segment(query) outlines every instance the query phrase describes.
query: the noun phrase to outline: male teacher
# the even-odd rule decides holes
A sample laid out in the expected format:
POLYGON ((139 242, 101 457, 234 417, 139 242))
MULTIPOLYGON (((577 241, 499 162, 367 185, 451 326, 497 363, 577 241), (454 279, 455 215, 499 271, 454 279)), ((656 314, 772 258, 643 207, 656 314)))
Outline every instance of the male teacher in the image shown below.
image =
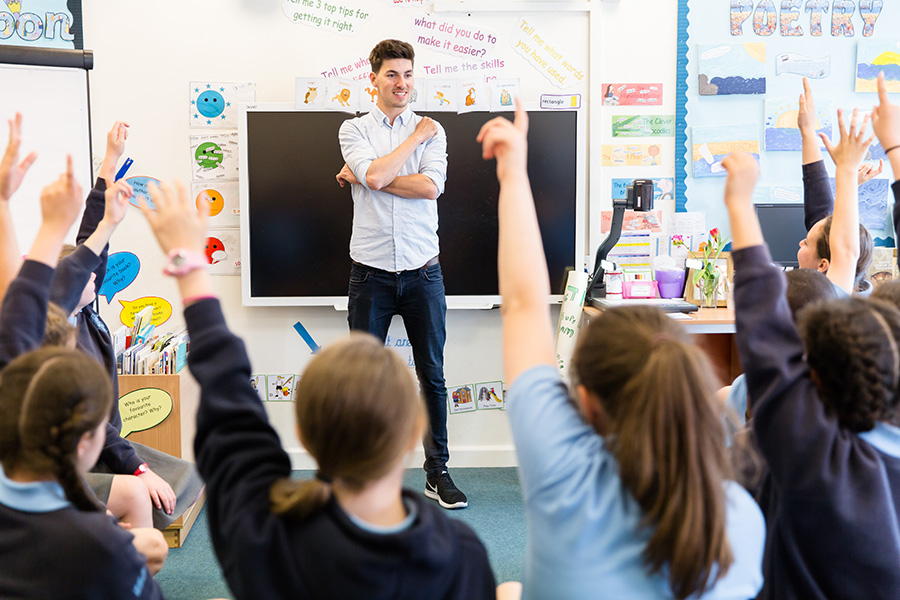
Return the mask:
POLYGON ((344 122, 338 135, 345 164, 336 177, 341 186, 351 184, 354 212, 350 246, 349 329, 368 331, 384 341, 393 315, 401 315, 410 341, 417 374, 429 417, 430 431, 424 438, 426 482, 425 494, 447 509, 467 507, 467 498, 453 483, 446 466, 449 458, 447 434, 447 396, 443 370, 446 305, 439 255, 437 198, 443 193, 447 167, 445 130, 429 117, 419 117, 407 106, 414 88, 414 51, 410 43, 386 39, 375 46, 370 55, 372 85, 377 91, 377 104, 368 114, 344 122))

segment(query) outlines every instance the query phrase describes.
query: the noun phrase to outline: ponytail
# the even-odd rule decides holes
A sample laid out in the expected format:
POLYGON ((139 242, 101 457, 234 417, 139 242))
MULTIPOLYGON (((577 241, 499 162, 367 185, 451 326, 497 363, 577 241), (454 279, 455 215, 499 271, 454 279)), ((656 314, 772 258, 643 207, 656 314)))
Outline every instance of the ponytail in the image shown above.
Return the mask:
POLYGON ((281 479, 274 484, 270 491, 271 509, 273 514, 288 516, 301 522, 325 505, 331 497, 332 489, 331 482, 318 477, 308 480, 281 479))
POLYGON ((702 594, 733 564, 733 554, 726 533, 726 499, 723 482, 729 469, 719 412, 714 408, 712 367, 702 352, 689 342, 683 330, 663 313, 647 306, 606 310, 584 333, 573 361, 576 378, 599 400, 610 421, 609 447, 618 460, 621 480, 643 510, 642 524, 652 532, 642 556, 651 573, 667 569, 672 594, 679 599, 702 594))

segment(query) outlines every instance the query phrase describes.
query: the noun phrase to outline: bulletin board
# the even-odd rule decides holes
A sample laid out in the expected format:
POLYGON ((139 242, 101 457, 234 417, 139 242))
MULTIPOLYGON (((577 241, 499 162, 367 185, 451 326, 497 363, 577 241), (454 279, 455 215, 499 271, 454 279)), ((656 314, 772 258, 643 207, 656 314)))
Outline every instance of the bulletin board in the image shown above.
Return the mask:
MULTIPOLYGON (((836 141, 839 136, 836 109, 870 111, 877 99, 874 82, 879 71, 885 72, 891 92, 900 90, 900 4, 873 0, 679 0, 676 130, 676 186, 679 211, 703 211, 708 227, 729 228, 723 199, 725 177, 720 160, 731 151, 748 151, 759 157, 761 173, 755 196, 756 203, 802 202, 801 154, 796 118, 803 76, 808 76, 816 104, 819 129, 836 141)), ((860 221, 867 226, 879 245, 893 245, 889 190, 890 167, 886 161, 883 175, 860 188, 860 221)), ((868 160, 885 159, 883 150, 876 142, 869 152, 868 160)), ((826 166, 833 178, 834 166, 823 147, 826 166)))

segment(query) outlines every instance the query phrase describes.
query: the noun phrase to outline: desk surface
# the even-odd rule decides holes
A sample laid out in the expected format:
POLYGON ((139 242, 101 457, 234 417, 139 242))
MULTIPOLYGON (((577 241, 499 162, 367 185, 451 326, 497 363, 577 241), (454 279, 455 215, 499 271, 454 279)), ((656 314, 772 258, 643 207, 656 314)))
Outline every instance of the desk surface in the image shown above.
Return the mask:
MULTIPOLYGON (((684 314, 687 318, 677 318, 679 322, 683 324, 690 333, 735 333, 734 310, 725 308, 700 308, 697 312, 684 314)), ((597 317, 601 311, 593 306, 584 306, 585 316, 589 319, 597 317)))

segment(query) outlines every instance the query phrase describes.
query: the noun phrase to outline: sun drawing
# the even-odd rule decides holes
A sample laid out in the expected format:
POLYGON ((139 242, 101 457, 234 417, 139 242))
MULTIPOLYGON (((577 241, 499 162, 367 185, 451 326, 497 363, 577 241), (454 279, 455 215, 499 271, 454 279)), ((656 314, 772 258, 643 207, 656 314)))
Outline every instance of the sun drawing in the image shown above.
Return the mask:
POLYGON ((759 62, 764 63, 766 62, 766 52, 764 43, 744 43, 743 46, 748 55, 759 62))
POLYGON ((900 53, 892 51, 885 51, 880 54, 872 63, 872 65, 882 66, 883 65, 900 65, 900 53))

